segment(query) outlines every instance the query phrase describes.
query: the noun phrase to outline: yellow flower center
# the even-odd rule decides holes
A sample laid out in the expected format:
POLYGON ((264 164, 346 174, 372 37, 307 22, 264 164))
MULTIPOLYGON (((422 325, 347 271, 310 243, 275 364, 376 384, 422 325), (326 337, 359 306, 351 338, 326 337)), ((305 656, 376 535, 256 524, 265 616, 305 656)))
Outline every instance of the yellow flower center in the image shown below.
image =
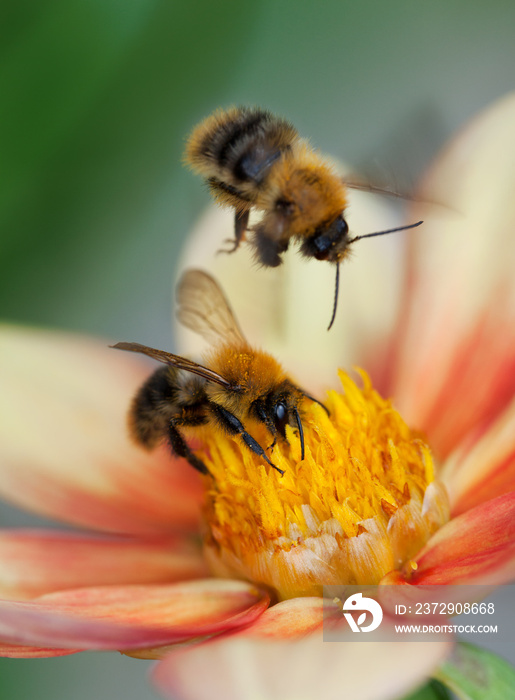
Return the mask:
MULTIPOLYGON (((285 472, 282 476, 235 438, 209 433, 204 440, 203 457, 213 477, 206 478, 207 490, 204 511, 206 556, 214 575, 243 578, 271 588, 279 599, 322 594, 322 585, 375 584, 386 574, 409 561, 449 516, 447 496, 444 487, 435 479, 433 461, 429 448, 405 423, 390 403, 374 391, 367 375, 362 371, 363 388, 359 388, 346 373, 340 371, 343 393, 329 392, 326 403, 330 416, 317 403, 305 401, 302 418, 305 436, 305 457, 303 461, 297 432, 287 426, 287 442, 279 440, 268 453, 275 465, 285 472)), ((261 425, 251 425, 248 429, 264 447, 270 444, 270 435, 261 425)))

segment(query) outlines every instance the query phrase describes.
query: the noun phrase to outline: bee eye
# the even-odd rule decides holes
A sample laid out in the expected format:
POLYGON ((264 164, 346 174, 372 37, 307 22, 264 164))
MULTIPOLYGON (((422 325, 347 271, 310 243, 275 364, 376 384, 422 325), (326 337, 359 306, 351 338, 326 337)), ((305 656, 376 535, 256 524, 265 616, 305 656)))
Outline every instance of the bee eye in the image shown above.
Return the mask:
POLYGON ((288 421, 287 409, 284 403, 278 402, 274 408, 274 422, 277 429, 283 436, 285 432, 285 426, 288 421))
POLYGON ((339 259, 338 255, 347 247, 348 243, 347 235, 348 233, 348 226, 343 216, 339 216, 335 221, 328 225, 323 225, 312 234, 306 238, 302 244, 302 252, 308 257, 313 257, 319 260, 329 260, 334 262, 339 259))
POLYGON ((328 237, 323 235, 318 235, 320 236, 313 237, 312 244, 314 256, 316 259, 323 260, 327 259, 329 251, 332 245, 332 241, 328 237))
POLYGON ((339 239, 345 237, 348 233, 349 229, 346 220, 341 215, 336 221, 334 225, 335 233, 336 238, 339 239))

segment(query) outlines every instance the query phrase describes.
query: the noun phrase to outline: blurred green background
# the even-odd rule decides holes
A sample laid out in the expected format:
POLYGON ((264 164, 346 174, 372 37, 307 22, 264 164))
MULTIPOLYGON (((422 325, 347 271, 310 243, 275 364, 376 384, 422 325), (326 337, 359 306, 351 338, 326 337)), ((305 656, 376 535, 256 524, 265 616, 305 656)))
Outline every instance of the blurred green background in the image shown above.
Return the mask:
MULTIPOLYGON (((327 2, 203 0, 3 0, 0 13, 0 314, 7 320, 84 331, 114 339, 138 339, 150 345, 171 347, 171 288, 181 243, 209 198, 199 181, 180 166, 184 138, 195 123, 217 106, 242 103, 259 104, 287 117, 320 148, 358 167, 382 169, 410 183, 453 131, 477 111, 514 87, 515 47, 515 4, 510 0, 438 0, 428 3, 331 0, 327 2)), ((157 698, 144 682, 148 664, 114 655, 90 654, 51 660, 0 660, 0 697, 21 699, 157 698)), ((21 516, 11 509, 0 507, 0 526, 20 522, 21 516)))

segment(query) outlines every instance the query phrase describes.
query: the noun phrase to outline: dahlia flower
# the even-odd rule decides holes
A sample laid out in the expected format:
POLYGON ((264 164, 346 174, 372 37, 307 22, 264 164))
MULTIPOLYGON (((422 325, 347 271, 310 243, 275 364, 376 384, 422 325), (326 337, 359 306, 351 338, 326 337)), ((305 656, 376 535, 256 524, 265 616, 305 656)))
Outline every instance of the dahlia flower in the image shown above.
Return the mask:
MULTIPOLYGON (((120 650, 133 656, 160 659, 153 676, 162 693, 181 698, 313 698, 323 689, 323 697, 396 698, 426 681, 449 655, 453 643, 322 644, 322 585, 338 583, 505 583, 514 579, 515 567, 515 253, 513 188, 515 184, 515 97, 511 95, 481 115, 450 144, 425 177, 412 208, 413 220, 425 219, 424 227, 389 240, 362 243, 354 261, 343 266, 338 319, 329 335, 325 330, 330 310, 332 277, 321 262, 299 263, 290 253, 287 265, 275 271, 253 271, 243 254, 213 261, 211 253, 230 229, 230 217, 211 211, 190 239, 182 264, 209 267, 221 281, 250 340, 274 353, 300 383, 328 404, 329 417, 317 403, 305 406, 306 455, 303 461, 295 434, 274 446, 274 461, 285 474, 270 469, 236 440, 217 434, 205 434, 195 449, 201 450, 213 477, 202 477, 163 447, 148 455, 129 442, 124 419, 131 397, 152 366, 106 348, 107 343, 66 334, 5 325, 1 328, 0 493, 16 504, 81 528, 68 533, 61 530, 4 530, 0 535, 0 655, 23 658, 63 655, 89 649, 120 650), (336 368, 363 367, 353 375, 341 371, 338 388, 336 368)), ((391 224, 382 204, 370 203, 360 222, 358 195, 350 226, 378 230, 391 224)), ((194 350, 190 336, 182 335, 183 346, 194 350)))

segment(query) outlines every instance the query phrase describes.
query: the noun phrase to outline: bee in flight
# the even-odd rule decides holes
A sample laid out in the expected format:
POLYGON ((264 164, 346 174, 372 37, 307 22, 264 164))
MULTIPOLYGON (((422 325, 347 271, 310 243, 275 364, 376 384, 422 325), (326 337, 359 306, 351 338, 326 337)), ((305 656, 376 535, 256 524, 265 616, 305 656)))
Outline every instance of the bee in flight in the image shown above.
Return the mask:
POLYGON ((246 340, 222 290, 211 276, 201 270, 189 270, 182 276, 177 289, 178 319, 187 327, 196 332, 213 345, 203 365, 182 357, 135 343, 120 342, 111 347, 147 355, 166 365, 154 372, 138 391, 129 412, 129 423, 132 436, 139 445, 151 449, 163 441, 168 441, 173 452, 188 461, 195 469, 204 474, 209 473, 205 464, 193 453, 181 432, 182 428, 208 426, 232 436, 239 435, 247 447, 282 474, 281 470, 272 463, 264 449, 247 431, 246 424, 251 421, 263 424, 272 436, 274 445, 278 438, 286 439, 285 428, 287 424, 298 429, 301 448, 301 459, 304 459, 304 438, 300 410, 304 398, 319 402, 293 383, 276 360, 265 352, 253 349, 246 340))
POLYGON ((333 169, 298 133, 292 124, 260 108, 236 107, 226 110, 218 110, 198 125, 188 139, 185 154, 186 163, 206 180, 215 199, 221 204, 235 208, 235 237, 231 248, 223 252, 234 252, 244 239, 246 231, 252 230, 251 240, 257 259, 263 266, 274 267, 279 266, 292 238, 299 242, 301 253, 306 257, 336 263, 336 283, 332 317, 328 330, 332 326, 336 313, 339 283, 339 264, 345 257, 351 244, 361 239, 416 227, 421 221, 411 225, 350 238, 348 226, 344 216, 347 205, 347 187, 400 196, 393 192, 357 183, 344 182, 333 169), (261 220, 249 230, 249 216, 252 208, 262 212, 261 220))

